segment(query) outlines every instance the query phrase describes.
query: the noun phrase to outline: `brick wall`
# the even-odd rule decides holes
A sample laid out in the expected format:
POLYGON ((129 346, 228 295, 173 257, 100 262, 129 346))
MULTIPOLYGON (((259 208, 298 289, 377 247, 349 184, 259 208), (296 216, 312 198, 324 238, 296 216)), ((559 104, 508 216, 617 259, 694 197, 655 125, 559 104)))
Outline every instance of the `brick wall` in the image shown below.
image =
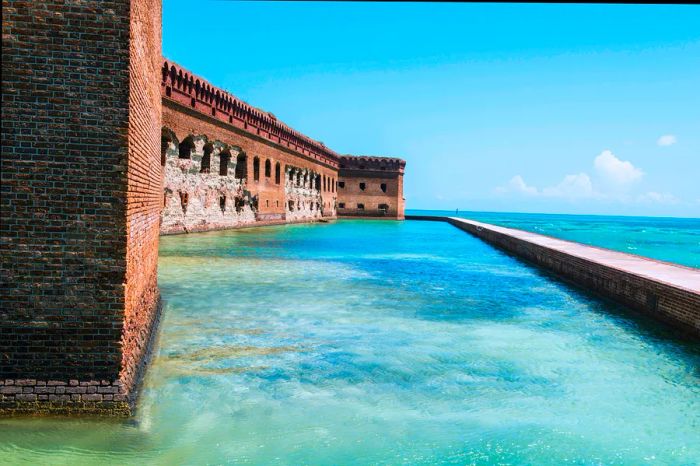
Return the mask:
POLYGON ((158 155, 159 120, 158 88, 148 89, 152 80, 140 78, 140 68, 160 56, 160 4, 156 1, 50 1, 35 2, 3 0, 2 126, 0 260, 0 412, 129 412, 136 364, 148 332, 137 329, 151 315, 156 301, 155 272, 157 229, 153 228, 153 213, 158 210, 152 199, 160 186, 147 184, 142 178, 156 176, 151 158, 158 155), (140 15, 145 21, 131 21, 140 15))

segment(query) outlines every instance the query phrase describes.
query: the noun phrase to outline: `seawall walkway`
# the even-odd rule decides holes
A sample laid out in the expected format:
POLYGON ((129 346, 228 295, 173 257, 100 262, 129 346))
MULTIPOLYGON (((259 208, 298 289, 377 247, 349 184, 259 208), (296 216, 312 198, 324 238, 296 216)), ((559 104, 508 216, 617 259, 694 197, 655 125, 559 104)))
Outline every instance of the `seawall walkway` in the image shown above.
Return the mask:
POLYGON ((692 268, 607 249, 559 239, 526 231, 504 227, 456 217, 422 216, 406 215, 406 220, 444 221, 520 258, 553 272, 564 280, 611 299, 666 323, 696 338, 700 338, 700 269, 692 268))

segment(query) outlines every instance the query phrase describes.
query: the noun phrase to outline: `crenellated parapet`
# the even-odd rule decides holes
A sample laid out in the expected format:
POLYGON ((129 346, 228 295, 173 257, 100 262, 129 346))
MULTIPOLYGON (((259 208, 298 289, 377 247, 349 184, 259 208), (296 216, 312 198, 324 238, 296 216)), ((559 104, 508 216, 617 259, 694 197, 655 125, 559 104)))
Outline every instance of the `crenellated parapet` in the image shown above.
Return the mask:
POLYGON ((395 172, 403 175, 406 163, 403 159, 391 157, 368 156, 360 155, 362 156, 342 155, 339 159, 339 167, 341 171, 352 170, 372 171, 383 172, 395 172))
POLYGON ((339 155, 320 142, 312 139, 293 129, 280 121, 271 113, 255 108, 226 91, 216 87, 177 64, 164 60, 161 70, 161 91, 164 98, 170 99, 220 121, 234 126, 251 134, 265 139, 333 167, 338 169, 339 155))

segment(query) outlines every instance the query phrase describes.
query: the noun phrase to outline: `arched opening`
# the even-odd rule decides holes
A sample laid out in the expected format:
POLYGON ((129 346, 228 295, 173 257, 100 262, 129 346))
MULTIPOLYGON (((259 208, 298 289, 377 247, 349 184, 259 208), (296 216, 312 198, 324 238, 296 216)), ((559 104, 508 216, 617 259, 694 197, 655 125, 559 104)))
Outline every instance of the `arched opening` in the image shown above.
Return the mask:
POLYGON ((183 140, 179 145, 179 159, 191 159, 192 152, 194 151, 195 147, 192 136, 189 136, 183 140))
POLYGON ((220 161, 219 172, 220 176, 228 176, 228 168, 231 158, 231 152, 227 149, 220 153, 220 161))
POLYGON ((253 168, 253 176, 255 182, 259 181, 260 175, 260 160, 258 156, 254 157, 253 168))
POLYGON ((279 162, 277 162, 275 168, 275 183, 279 185, 281 182, 281 166, 279 162))
POLYGON ((247 178, 247 156, 243 153, 239 153, 236 158, 235 177, 236 179, 243 180, 247 178))
POLYGON ((270 160, 268 159, 266 159, 265 166, 265 177, 267 178, 271 177, 271 167, 272 165, 270 160))
POLYGON ((388 204, 379 204, 378 207, 379 213, 383 215, 386 215, 388 211, 389 207, 388 204))
POLYGON ((245 205, 245 200, 241 197, 235 197, 234 201, 235 207, 236 212, 239 213, 242 211, 245 205))
POLYGON ((174 133, 169 129, 163 126, 161 133, 161 165, 165 167, 166 161, 166 155, 169 148, 170 143, 178 144, 177 139, 174 133))
POLYGON ((322 191, 326 191, 326 178, 324 174, 322 177, 322 191))
POLYGON ((366 183, 362 182, 358 184, 360 185, 359 186, 360 190, 364 191, 366 188, 366 183))
POLYGON ((200 173, 210 173, 211 157, 213 150, 213 145, 210 143, 208 143, 204 146, 203 151, 204 153, 201 162, 201 166, 200 173))
POLYGON ((386 193, 387 191, 387 184, 385 183, 381 183, 380 187, 382 191, 382 192, 386 193))
POLYGON ((225 212, 226 208, 226 196, 220 196, 219 204, 221 209, 222 213, 225 212))

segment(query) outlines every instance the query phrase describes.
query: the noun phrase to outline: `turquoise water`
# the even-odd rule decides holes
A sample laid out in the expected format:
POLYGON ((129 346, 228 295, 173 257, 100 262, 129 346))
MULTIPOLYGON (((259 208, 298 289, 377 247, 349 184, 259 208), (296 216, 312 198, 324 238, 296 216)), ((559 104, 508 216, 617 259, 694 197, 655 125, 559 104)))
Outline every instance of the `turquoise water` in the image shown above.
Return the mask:
POLYGON ((700 218, 680 218, 612 216, 516 213, 449 211, 408 210, 406 214, 457 216, 508 227, 521 229, 569 240, 676 263, 700 269, 700 218))
POLYGON ((136 418, 126 421, 0 419, 0 464, 337 464, 539 464, 659 464, 692 465, 700 463, 700 344, 677 340, 653 322, 634 317, 619 306, 590 297, 550 278, 447 224, 430 222, 342 221, 330 224, 282 226, 161 238, 160 279, 165 304, 158 349, 148 373, 136 418))

